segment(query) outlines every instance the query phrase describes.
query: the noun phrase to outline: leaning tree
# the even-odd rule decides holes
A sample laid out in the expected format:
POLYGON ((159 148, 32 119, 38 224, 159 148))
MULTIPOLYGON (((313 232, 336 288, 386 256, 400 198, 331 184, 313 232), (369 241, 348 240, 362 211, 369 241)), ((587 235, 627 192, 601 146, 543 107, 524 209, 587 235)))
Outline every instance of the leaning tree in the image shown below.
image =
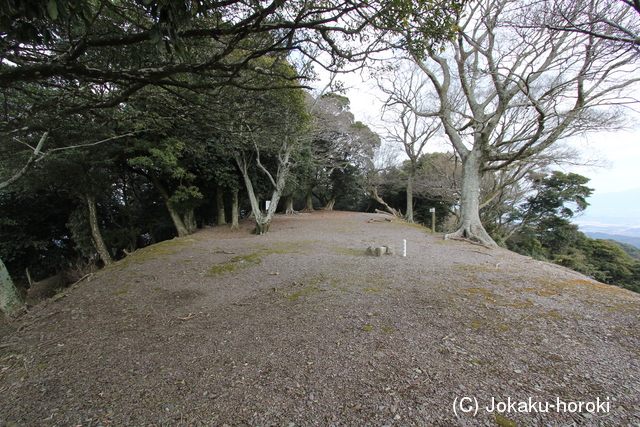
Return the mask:
POLYGON ((540 155, 561 140, 593 130, 611 129, 619 126, 622 107, 637 101, 631 97, 631 87, 640 80, 637 51, 631 46, 622 47, 590 34, 549 29, 544 22, 546 10, 539 10, 539 3, 510 0, 483 0, 471 3, 459 23, 460 33, 445 51, 410 49, 412 58, 428 78, 439 100, 434 108, 416 112, 427 118, 438 117, 449 140, 463 163, 458 230, 446 236, 474 238, 490 246, 496 245, 483 226, 479 215, 480 184, 484 175, 517 168, 522 162, 540 155), (534 16, 540 16, 539 26, 530 25, 534 16))

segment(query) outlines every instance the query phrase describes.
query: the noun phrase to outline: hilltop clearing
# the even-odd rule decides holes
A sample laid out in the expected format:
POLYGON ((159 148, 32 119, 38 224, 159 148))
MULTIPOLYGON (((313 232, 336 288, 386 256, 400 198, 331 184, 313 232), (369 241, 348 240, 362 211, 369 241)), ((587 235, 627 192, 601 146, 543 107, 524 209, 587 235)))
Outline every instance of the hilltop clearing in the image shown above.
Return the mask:
POLYGON ((640 424, 640 294, 598 283, 570 270, 508 252, 457 241, 447 241, 423 228, 376 214, 334 212, 277 216, 268 235, 250 235, 248 222, 237 232, 220 226, 142 249, 69 290, 66 296, 43 302, 0 333, 0 425, 5 426, 466 426, 634 426, 640 424), (395 245, 396 255, 365 256, 367 246, 395 245), (502 413, 490 412, 492 401, 505 403, 502 413), (402 239, 407 239, 408 257, 402 257, 402 239), (464 413, 460 410, 473 409, 477 398, 478 413, 464 413), (530 402, 526 412, 515 402, 530 402))

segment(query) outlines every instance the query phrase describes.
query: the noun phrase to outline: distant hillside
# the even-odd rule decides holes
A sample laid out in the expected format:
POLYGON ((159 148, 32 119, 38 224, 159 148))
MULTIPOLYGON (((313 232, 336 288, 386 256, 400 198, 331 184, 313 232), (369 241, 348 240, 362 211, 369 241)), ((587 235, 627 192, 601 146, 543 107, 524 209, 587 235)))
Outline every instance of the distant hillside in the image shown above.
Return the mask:
POLYGON ((640 248, 640 237, 636 237, 613 234, 610 234, 598 232, 588 232, 588 231, 584 233, 587 236, 594 239, 601 239, 610 241, 617 244, 634 258, 639 258, 640 248), (628 245, 632 245, 631 250, 637 255, 635 255, 623 247, 628 245), (624 246, 621 244, 626 244, 624 246), (637 253, 634 251, 638 251, 637 253))
POLYGON ((610 239, 607 239, 607 241, 618 246, 622 249, 633 258, 636 259, 640 259, 640 249, 632 245, 614 240, 610 239))
POLYGON ((591 237, 607 239, 613 239, 640 247, 640 188, 621 192, 600 194, 589 197, 588 201, 589 205, 584 213, 577 217, 572 221, 580 226, 580 230, 591 237), (636 238, 633 242, 628 240, 629 237, 636 238))

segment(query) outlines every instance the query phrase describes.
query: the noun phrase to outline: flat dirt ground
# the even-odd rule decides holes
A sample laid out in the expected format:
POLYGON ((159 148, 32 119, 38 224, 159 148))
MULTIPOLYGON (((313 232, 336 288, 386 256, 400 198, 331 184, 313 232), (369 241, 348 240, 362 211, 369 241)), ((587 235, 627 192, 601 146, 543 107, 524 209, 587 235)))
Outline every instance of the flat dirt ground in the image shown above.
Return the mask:
POLYGON ((491 249, 461 241, 447 241, 423 228, 378 214, 335 212, 277 216, 267 236, 250 235, 251 222, 244 222, 237 232, 222 226, 142 249, 55 298, 40 304, 0 331, 0 426, 572 426, 640 426, 640 294, 598 283, 575 272, 499 249, 491 249), (364 254, 368 246, 394 245, 397 254, 377 257, 364 254), (407 256, 402 256, 403 240, 407 241, 407 256))

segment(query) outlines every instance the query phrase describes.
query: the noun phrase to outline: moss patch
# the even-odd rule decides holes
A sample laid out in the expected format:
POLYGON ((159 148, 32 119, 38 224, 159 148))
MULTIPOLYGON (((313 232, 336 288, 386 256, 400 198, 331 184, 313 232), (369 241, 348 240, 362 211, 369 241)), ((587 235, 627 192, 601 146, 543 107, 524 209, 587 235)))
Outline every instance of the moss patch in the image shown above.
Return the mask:
POLYGON ((178 238, 174 239, 165 241, 137 250, 125 258, 103 269, 104 270, 108 270, 112 269, 121 270, 128 268, 131 264, 144 264, 149 261, 157 259, 161 257, 168 257, 176 254, 193 245, 196 239, 188 238, 180 239, 178 238))
POLYGON ((244 255, 239 255, 232 258, 228 261, 213 267, 209 269, 206 275, 208 277, 221 275, 231 273, 235 271, 257 265, 262 262, 262 258, 271 254, 281 254, 302 253, 299 251, 280 248, 273 249, 263 249, 253 253, 244 255))
POLYGON ((503 416, 499 414, 495 414, 495 424, 501 427, 518 427, 518 424, 515 422, 510 420, 503 416))

